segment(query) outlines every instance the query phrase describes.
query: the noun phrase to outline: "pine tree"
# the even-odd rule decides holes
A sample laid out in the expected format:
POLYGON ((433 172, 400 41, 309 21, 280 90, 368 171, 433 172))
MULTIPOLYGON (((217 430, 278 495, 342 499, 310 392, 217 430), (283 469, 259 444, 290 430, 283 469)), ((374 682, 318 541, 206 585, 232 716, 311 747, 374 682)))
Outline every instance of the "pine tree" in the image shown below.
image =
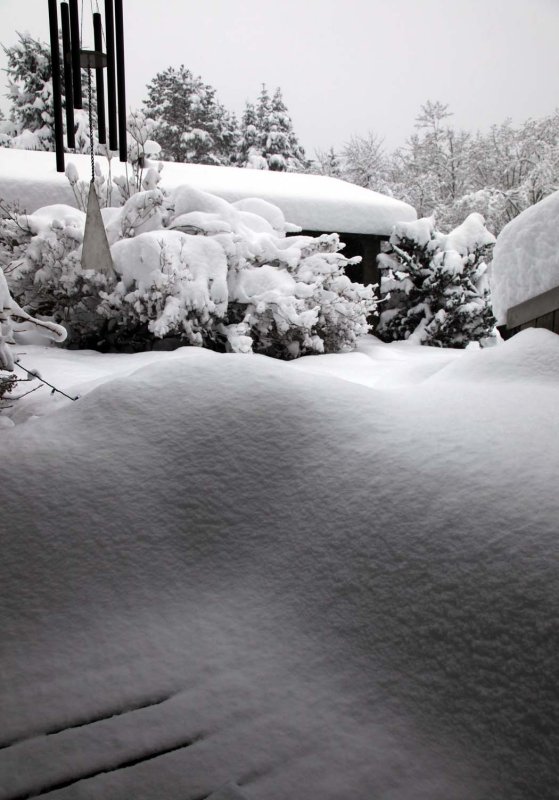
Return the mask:
POLYGON ((144 113, 156 122, 154 136, 161 146, 163 158, 170 161, 211 164, 229 164, 234 157, 236 146, 236 119, 217 101, 215 90, 182 65, 178 70, 171 67, 157 74, 147 87, 148 97, 144 104, 144 113))
MULTIPOLYGON (((16 148, 54 151, 54 120, 52 90, 52 67, 50 46, 26 33, 22 35, 18 33, 19 42, 10 48, 3 47, 8 63, 6 70, 8 74, 9 96, 11 101, 10 120, 12 124, 9 138, 3 143, 16 148)), ((83 69, 81 75, 84 94, 84 110, 75 112, 76 130, 76 145, 75 152, 88 152, 90 146, 88 128, 87 74, 83 69)), ((61 58, 62 79, 61 84, 62 102, 65 106, 63 71, 63 59, 61 58)), ((96 119, 95 90, 93 89, 94 122, 96 119)))
POLYGON ((390 240, 390 251, 379 258, 379 265, 382 272, 381 293, 390 295, 390 307, 381 314, 377 333, 384 341, 407 340, 433 346, 462 348, 472 341, 485 343, 493 337, 495 321, 491 309, 486 275, 487 265, 495 239, 485 227, 481 215, 473 213, 459 227, 446 236, 435 230, 434 218, 424 218, 412 223, 401 223, 396 226, 390 240))
POLYGON ((27 131, 34 136, 27 136, 28 143, 35 145, 30 149, 47 150, 54 150, 54 140, 52 102, 52 73, 50 47, 26 33, 22 35, 18 33, 19 42, 9 48, 3 47, 7 60, 9 95, 11 101, 10 120, 14 123, 16 135, 20 136, 27 131))
POLYGON ((278 86, 271 100, 265 83, 263 85, 255 108, 250 102, 246 104, 241 127, 238 161, 243 166, 281 171, 303 171, 308 167, 305 155, 293 130, 292 122, 283 99, 281 90, 278 86))
POLYGON ((259 145, 263 150, 265 146, 265 138, 268 128, 268 121, 271 110, 271 100, 266 86, 263 82, 256 108, 257 125, 259 136, 259 145))
POLYGON ((304 151, 300 146, 293 130, 292 120, 288 113, 287 108, 283 100, 281 89, 277 87, 271 102, 271 106, 267 121, 267 133, 265 147, 265 155, 271 170, 284 171, 301 171, 306 167, 304 151))

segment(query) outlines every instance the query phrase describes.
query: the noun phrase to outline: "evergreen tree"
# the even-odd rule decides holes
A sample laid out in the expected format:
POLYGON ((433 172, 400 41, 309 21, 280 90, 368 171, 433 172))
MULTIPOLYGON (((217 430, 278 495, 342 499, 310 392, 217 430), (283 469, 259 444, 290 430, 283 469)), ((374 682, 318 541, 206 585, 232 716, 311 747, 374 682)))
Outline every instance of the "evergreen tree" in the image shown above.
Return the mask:
MULTIPOLYGON (((1 139, 5 145, 23 149, 54 150, 54 118, 52 92, 52 67, 50 46, 27 34, 18 34, 19 42, 11 47, 3 47, 8 63, 6 70, 8 74, 9 96, 11 102, 10 115, 11 126, 3 125, 4 133, 10 127, 9 134, 1 139)), ((84 96, 84 110, 74 112, 75 120, 76 147, 74 152, 88 152, 90 147, 89 134, 87 88, 87 73, 83 69, 81 74, 84 96)), ((60 60, 62 72, 61 90, 63 106, 65 104, 63 70, 64 66, 62 56, 60 60)), ((94 100, 94 120, 96 120, 96 105, 94 100)))
POLYGON ((256 107, 247 100, 241 122, 238 144, 238 151, 236 159, 239 166, 255 169, 268 169, 268 163, 263 154, 264 150, 260 125, 256 107))
POLYGON ((182 65, 178 70, 171 67, 160 73, 147 85, 148 97, 144 104, 144 113, 156 122, 154 136, 161 146, 163 159, 172 161, 211 164, 229 164, 234 158, 237 134, 235 118, 217 101, 214 89, 182 65))
POLYGON ((265 138, 268 128, 268 121, 271 110, 271 100, 266 85, 263 83, 257 103, 256 110, 258 132, 259 134, 259 146, 264 150, 265 142, 265 138))
POLYGON ((267 122, 267 133, 265 147, 265 155, 271 170, 284 171, 303 171, 307 166, 304 152, 300 145, 294 132, 291 118, 288 113, 287 108, 283 100, 281 89, 278 87, 273 96, 267 122))
POLYGON ((238 162, 243 166, 281 171, 304 171, 308 166, 302 149, 293 130, 293 126, 279 86, 271 99, 266 86, 263 83, 256 107, 249 103, 246 104, 241 127, 238 162))
POLYGON ((42 42, 34 39, 27 33, 22 35, 18 33, 19 42, 11 47, 3 47, 7 60, 7 68, 9 92, 8 96, 11 100, 10 119, 14 126, 16 135, 20 136, 26 132, 34 135, 26 137, 29 144, 35 144, 29 149, 54 150, 53 112, 52 107, 52 73, 50 48, 42 42))
POLYGON ((486 275, 487 265, 495 239, 485 227, 483 218, 478 214, 472 214, 457 228, 446 236, 436 231, 433 217, 396 225, 390 240, 390 251, 380 256, 379 263, 382 273, 381 292, 390 295, 390 306, 381 315, 376 334, 385 341, 409 339, 418 343, 435 346, 463 348, 472 341, 485 343, 493 337, 495 321, 491 309, 486 275))

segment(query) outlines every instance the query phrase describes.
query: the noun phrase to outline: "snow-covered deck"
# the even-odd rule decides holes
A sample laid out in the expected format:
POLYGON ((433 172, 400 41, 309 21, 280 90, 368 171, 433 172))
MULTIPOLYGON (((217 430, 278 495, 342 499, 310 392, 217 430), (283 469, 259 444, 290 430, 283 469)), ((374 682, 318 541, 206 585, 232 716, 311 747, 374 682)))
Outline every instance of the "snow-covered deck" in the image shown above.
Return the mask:
MULTIPOLYGON (((287 220, 311 231, 349 233, 388 236, 396 222, 415 220, 417 214, 411 206, 395 199, 331 177, 302 174, 164 162, 161 185, 168 190, 184 184, 215 194, 230 202, 250 197, 257 197, 277 205, 283 212, 287 220)), ((73 192, 64 174, 57 173, 54 153, 16 150, 0 148, 0 198, 9 201, 18 201, 23 209, 31 213, 41 206, 57 203, 75 204, 73 192)), ((74 162, 82 179, 88 180, 90 175, 90 156, 67 154, 65 163, 74 162)), ((111 163, 113 176, 124 173, 125 166, 114 158, 111 163)), ((104 173, 108 171, 107 159, 98 157, 104 173)))

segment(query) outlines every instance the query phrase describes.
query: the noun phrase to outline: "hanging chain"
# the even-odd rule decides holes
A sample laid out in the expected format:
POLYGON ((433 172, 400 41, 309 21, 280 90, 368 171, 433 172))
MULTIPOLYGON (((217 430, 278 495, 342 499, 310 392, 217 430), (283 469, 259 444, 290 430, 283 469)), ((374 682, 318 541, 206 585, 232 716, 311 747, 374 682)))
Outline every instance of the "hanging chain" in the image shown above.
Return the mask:
POLYGON ((92 95, 92 84, 91 67, 88 67, 88 86, 89 118, 89 132, 90 142, 91 164, 91 182, 94 183, 95 177, 94 150, 93 125, 92 95))

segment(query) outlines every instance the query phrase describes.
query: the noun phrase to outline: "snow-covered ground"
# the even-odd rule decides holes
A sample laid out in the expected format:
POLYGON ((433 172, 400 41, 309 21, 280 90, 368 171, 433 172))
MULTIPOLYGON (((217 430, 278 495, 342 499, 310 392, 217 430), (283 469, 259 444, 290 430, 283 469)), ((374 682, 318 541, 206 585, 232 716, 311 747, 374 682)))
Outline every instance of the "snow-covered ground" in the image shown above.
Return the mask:
POLYGON ((51 800, 235 800, 549 800, 556 797, 559 736, 557 672, 559 567, 557 474, 559 469, 559 337, 545 330, 526 330, 498 348, 450 351, 364 339, 356 352, 280 362, 254 355, 223 355, 194 348, 130 355, 112 355, 19 345, 20 362, 80 400, 71 402, 40 388, 0 415, 17 423, 3 429, 0 597, 2 605, 0 799, 42 796, 51 800))

